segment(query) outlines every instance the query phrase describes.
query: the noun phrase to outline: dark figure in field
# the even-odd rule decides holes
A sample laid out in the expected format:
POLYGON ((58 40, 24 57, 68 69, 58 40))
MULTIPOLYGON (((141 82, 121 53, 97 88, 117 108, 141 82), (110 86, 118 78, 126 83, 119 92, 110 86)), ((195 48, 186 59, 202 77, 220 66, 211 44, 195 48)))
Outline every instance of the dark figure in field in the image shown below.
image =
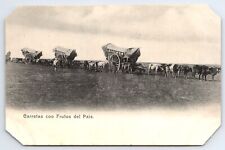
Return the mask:
POLYGON ((95 62, 95 71, 98 72, 99 70, 98 62, 95 62))

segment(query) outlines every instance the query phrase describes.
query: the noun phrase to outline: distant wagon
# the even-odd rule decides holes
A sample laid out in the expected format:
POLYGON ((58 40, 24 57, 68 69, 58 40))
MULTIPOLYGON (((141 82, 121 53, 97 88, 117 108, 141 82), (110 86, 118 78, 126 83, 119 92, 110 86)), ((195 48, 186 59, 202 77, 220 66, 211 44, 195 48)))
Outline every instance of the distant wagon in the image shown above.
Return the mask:
POLYGON ((134 71, 136 64, 136 62, 138 58, 141 54, 140 52, 140 48, 124 48, 118 47, 110 43, 108 43, 102 47, 104 54, 109 63, 109 69, 112 71, 116 71, 114 72, 121 70, 126 72, 130 72, 134 71))
POLYGON ((40 58, 42 55, 42 51, 38 51, 33 49, 28 48, 24 48, 22 49, 21 50, 21 51, 23 55, 25 58, 25 62, 27 63, 32 62, 36 62, 39 58, 40 60, 40 58))
POLYGON ((58 62, 59 66, 62 66, 63 67, 67 65, 67 66, 71 66, 73 62, 73 61, 77 55, 76 50, 74 49, 69 49, 61 47, 57 47, 53 49, 53 51, 55 54, 55 58, 58 62))
POLYGON ((11 52, 9 50, 6 54, 5 59, 6 59, 6 63, 10 61, 11 61, 11 52))

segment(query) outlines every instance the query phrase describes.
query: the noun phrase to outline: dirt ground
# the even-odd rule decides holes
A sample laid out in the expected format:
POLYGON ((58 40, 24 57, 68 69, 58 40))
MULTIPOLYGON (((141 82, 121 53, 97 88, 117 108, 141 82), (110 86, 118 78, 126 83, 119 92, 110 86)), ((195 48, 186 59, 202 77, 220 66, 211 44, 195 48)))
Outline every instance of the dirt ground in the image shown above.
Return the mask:
POLYGON ((221 86, 220 75, 215 76, 215 81, 200 81, 196 79, 172 78, 167 78, 157 75, 140 75, 117 73, 119 74, 100 72, 90 72, 79 69, 59 69, 55 72, 53 68, 49 66, 34 65, 30 64, 8 63, 6 66, 6 102, 7 106, 25 109, 28 108, 40 108, 45 109, 70 107, 74 108, 79 107, 79 108, 100 109, 122 109, 126 108, 131 109, 148 108, 152 106, 181 107, 181 108, 189 106, 200 105, 211 103, 219 103, 221 97, 220 92, 221 86))

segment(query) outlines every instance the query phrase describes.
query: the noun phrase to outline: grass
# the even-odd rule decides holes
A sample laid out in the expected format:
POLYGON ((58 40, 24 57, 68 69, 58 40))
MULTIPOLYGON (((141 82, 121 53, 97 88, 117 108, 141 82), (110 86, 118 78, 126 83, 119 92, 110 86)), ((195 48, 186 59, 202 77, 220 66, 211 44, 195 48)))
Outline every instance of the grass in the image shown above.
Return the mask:
POLYGON ((12 63, 8 63, 6 66, 6 88, 7 106, 21 108, 41 108, 46 109, 57 108, 74 107, 72 108, 81 107, 92 109, 100 109, 133 108, 131 109, 155 106, 162 106, 171 107, 190 106, 212 102, 219 102, 221 97, 220 92, 221 86, 220 77, 218 74, 215 81, 200 81, 196 79, 172 78, 166 78, 162 76, 145 75, 125 74, 120 73, 118 74, 101 72, 89 72, 79 69, 60 69, 55 72, 53 68, 48 66, 34 65, 12 63))

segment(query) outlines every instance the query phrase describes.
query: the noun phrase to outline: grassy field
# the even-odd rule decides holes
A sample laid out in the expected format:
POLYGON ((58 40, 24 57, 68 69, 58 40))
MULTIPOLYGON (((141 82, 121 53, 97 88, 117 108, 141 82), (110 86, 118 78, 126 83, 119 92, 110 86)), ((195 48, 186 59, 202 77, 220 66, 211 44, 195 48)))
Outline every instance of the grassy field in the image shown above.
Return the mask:
POLYGON ((162 76, 144 75, 126 74, 118 73, 120 74, 94 72, 90 72, 79 69, 60 69, 55 72, 53 68, 48 66, 22 64, 16 63, 8 63, 6 66, 6 90, 7 106, 21 108, 41 108, 45 109, 71 107, 75 108, 77 107, 81 108, 82 107, 92 109, 102 109, 133 108, 131 109, 155 106, 178 107, 183 107, 214 102, 219 102, 221 97, 220 92, 221 86, 220 75, 215 76, 216 81, 200 81, 196 79, 172 78, 166 78, 162 76))

